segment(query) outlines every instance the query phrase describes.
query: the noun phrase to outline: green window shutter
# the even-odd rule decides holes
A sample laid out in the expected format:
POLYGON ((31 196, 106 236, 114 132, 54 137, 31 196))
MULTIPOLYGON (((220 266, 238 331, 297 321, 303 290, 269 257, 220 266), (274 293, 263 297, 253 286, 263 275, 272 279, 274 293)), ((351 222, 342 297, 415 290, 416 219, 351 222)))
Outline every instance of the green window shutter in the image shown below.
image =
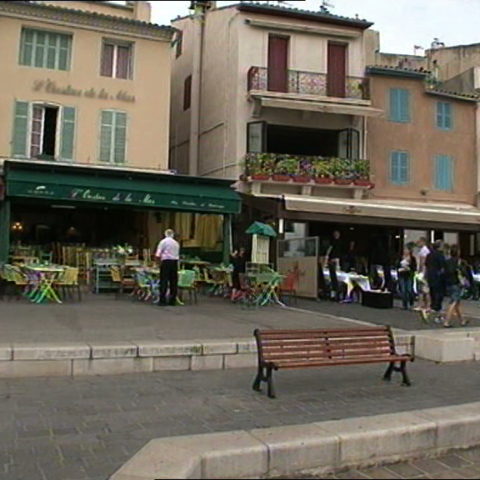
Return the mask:
POLYGON ((73 160, 74 141, 75 135, 75 127, 76 111, 74 107, 63 107, 62 124, 61 143, 60 158, 67 160, 73 160))
POLYGON ((34 32, 34 67, 44 67, 46 63, 45 59, 46 49, 46 42, 47 36, 45 32, 37 31, 39 32, 34 32))
POLYGON ((59 35, 58 64, 58 70, 69 70, 70 55, 71 47, 71 37, 64 35, 59 35))
POLYGON ((33 31, 29 30, 22 30, 21 38, 20 61, 20 65, 32 66, 33 64, 34 35, 33 31))
POLYGON ((29 106, 28 102, 16 101, 15 106, 12 142, 12 156, 21 157, 27 157, 27 140, 28 130, 29 110, 29 106))
POLYGON ((126 113, 120 112, 115 112, 114 150, 114 157, 113 161, 120 164, 125 162, 126 133, 127 122, 126 117, 126 113))
POLYGON ((109 111, 101 111, 101 121, 100 144, 100 161, 103 162, 110 163, 111 161, 112 148, 113 128, 113 112, 109 111))

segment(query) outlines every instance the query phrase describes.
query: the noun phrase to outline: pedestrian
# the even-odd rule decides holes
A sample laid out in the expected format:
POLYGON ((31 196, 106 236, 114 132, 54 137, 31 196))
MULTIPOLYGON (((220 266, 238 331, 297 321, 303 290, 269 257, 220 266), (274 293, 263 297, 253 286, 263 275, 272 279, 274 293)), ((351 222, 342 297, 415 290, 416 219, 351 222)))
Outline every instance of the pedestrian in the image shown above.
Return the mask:
POLYGON ((333 235, 326 253, 326 257, 325 260, 328 267, 330 278, 330 286, 331 288, 330 297, 336 301, 339 301, 340 299, 339 285, 337 275, 337 270, 340 266, 340 261, 343 256, 343 245, 340 232, 339 230, 334 230, 333 235))
POLYGON ((423 320, 426 321, 429 313, 430 313, 430 293, 428 283, 426 277, 425 261, 432 248, 429 246, 425 237, 420 237, 417 243, 418 250, 416 258, 417 262, 416 287, 416 292, 418 295, 418 303, 414 310, 420 311, 423 320))
POLYGON ((159 242, 155 256, 160 262, 160 296, 158 304, 159 306, 163 306, 167 305, 167 290, 169 290, 169 297, 168 304, 172 306, 176 305, 177 295, 178 273, 178 265, 180 248, 179 244, 174 238, 174 231, 168 228, 165 232, 165 238, 159 242))
POLYGON ((461 326, 467 325, 468 321, 463 318, 460 307, 461 299, 465 289, 468 285, 468 282, 465 262, 462 261, 459 254, 459 249, 457 245, 453 245, 450 250, 450 256, 446 261, 446 282, 447 294, 450 298, 450 303, 446 315, 443 327, 448 328, 452 327, 451 321, 454 314, 457 316, 461 326))
POLYGON ((241 293, 241 286, 240 275, 245 274, 246 270, 246 266, 247 260, 246 250, 244 247, 240 247, 240 248, 232 253, 230 257, 231 264, 233 265, 232 276, 232 291, 231 300, 234 301, 241 293))
POLYGON ((381 291, 392 291, 391 266, 390 256, 387 237, 383 234, 380 234, 373 237, 370 252, 370 280, 375 289, 381 289, 381 291), (383 271, 383 281, 381 280, 378 271, 380 266, 383 271))
POLYGON ((403 309, 407 310, 413 306, 414 302, 414 296, 413 285, 414 277, 417 267, 416 260, 410 248, 405 248, 397 270, 398 274, 398 278, 399 288, 402 300, 403 309))
POLYGON ((446 260, 443 251, 443 244, 441 240, 436 240, 432 247, 432 251, 426 256, 425 263, 426 279, 428 283, 430 294, 430 302, 431 313, 433 314, 435 323, 441 323, 441 319, 442 305, 445 293, 446 260))

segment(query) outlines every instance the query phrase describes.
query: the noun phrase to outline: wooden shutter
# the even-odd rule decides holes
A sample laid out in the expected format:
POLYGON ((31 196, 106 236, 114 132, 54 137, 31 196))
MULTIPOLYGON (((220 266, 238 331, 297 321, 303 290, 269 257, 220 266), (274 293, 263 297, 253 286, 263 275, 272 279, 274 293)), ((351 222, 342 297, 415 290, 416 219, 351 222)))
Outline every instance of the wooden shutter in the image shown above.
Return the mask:
POLYGON ((191 96, 192 80, 192 76, 190 75, 185 79, 184 86, 184 99, 183 110, 186 110, 190 108, 191 104, 191 96))
POLYGON ((111 77, 113 76, 113 61, 114 47, 113 45, 104 43, 102 48, 101 71, 101 75, 111 77))
POLYGON ((404 89, 400 89, 399 91, 400 113, 400 121, 406 123, 410 122, 410 93, 408 90, 404 89))
POLYGON ((12 156, 21 157, 27 157, 27 137, 28 133, 29 111, 29 106, 28 102, 16 101, 15 105, 12 140, 12 156))
POLYGON ((435 161, 435 188, 439 190, 453 190, 453 160, 450 156, 444 155, 437 155, 435 161))
POLYGON ((266 123, 263 121, 259 121, 255 122, 249 122, 247 125, 247 153, 261 153, 265 151, 266 145, 266 123))
POLYGON ((447 102, 437 102, 437 127, 443 129, 448 130, 452 128, 452 108, 451 103, 447 102))
POLYGON ((126 46, 116 46, 117 51, 116 74, 115 73, 116 78, 126 79, 129 78, 130 51, 130 47, 126 46))
POLYGON ((114 112, 110 111, 102 111, 101 116, 101 122, 100 145, 100 161, 103 162, 110 163, 111 159, 112 146, 113 130, 113 121, 114 112))
POLYGON ((34 34, 34 52, 35 50, 34 59, 35 57, 34 64, 35 67, 44 67, 46 63, 45 59, 46 51, 46 45, 47 35, 45 32, 37 31, 34 34))
POLYGON ((409 158, 407 152, 400 152, 396 151, 391 153, 391 158, 390 179, 392 184, 403 185, 409 183, 409 158))
POLYGON ((114 117, 114 143, 113 147, 114 151, 113 158, 114 163, 121 164, 125 162, 126 133, 127 123, 126 113, 120 112, 115 112, 114 117))
POLYGON ((58 69, 63 70, 69 70, 70 65, 69 64, 70 60, 71 42, 71 37, 66 35, 59 35, 59 47, 57 52, 58 56, 58 69))
POLYGON ((42 153, 45 110, 43 106, 37 105, 33 105, 32 112, 31 130, 30 155, 32 158, 36 157, 42 153))
POLYGON ((73 160, 74 143, 75 133, 75 129, 76 111, 74 107, 63 107, 62 116, 61 144, 60 153, 60 158, 67 160, 73 160))
POLYGON ((329 43, 328 46, 327 75, 327 95, 335 97, 344 98, 346 89, 346 60, 347 46, 333 43, 329 43))
POLYGON ((178 32, 177 30, 176 47, 176 58, 177 58, 182 54, 183 40, 183 31, 179 30, 178 32))
POLYGON ((268 91, 287 92, 288 90, 288 52, 289 38, 275 35, 270 35, 268 45, 268 91))
POLYGON ((20 56, 20 64, 22 65, 33 66, 34 42, 34 34, 32 30, 23 29, 21 39, 22 42, 20 56))
POLYGON ((405 89, 392 88, 394 89, 390 89, 390 120, 395 122, 408 123, 410 120, 410 92, 405 89))

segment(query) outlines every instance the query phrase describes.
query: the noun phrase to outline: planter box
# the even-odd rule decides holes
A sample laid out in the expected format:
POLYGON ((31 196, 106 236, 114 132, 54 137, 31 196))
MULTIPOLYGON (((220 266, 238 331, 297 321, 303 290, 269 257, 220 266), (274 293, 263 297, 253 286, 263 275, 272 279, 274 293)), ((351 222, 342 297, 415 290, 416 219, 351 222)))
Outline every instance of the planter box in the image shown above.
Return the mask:
POLYGON ((315 183, 320 184, 331 184, 333 181, 333 179, 329 177, 315 177, 314 179, 315 183))
POLYGON ((294 182, 299 183, 306 183, 310 182, 311 178, 310 176, 303 176, 299 175, 297 176, 293 176, 292 178, 294 182))
POLYGON ((353 182, 352 181, 351 179, 346 179, 338 178, 334 180, 335 184, 340 185, 349 185, 353 182))
POLYGON ((358 186, 365 186, 369 187, 373 185, 369 180, 360 179, 356 179, 355 181, 354 179, 354 184, 358 186))
POLYGON ((270 179, 270 175, 264 174, 254 174, 256 175, 252 175, 251 178, 253 180, 261 180, 265 181, 270 179))
POLYGON ((286 182, 290 181, 291 178, 290 175, 277 174, 273 174, 272 177, 273 180, 276 181, 282 182, 286 182))

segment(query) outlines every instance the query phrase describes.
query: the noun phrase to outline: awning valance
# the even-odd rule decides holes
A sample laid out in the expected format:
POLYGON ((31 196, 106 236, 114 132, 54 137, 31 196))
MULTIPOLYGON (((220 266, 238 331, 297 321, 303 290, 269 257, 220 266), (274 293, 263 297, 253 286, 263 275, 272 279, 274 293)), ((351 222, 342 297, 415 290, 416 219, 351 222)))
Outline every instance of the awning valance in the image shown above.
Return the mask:
POLYGON ((341 199, 322 197, 310 197, 291 195, 284 195, 285 210, 338 215, 345 215, 363 217, 369 217, 398 220, 415 221, 429 222, 476 225, 480 227, 480 209, 468 204, 450 204, 407 202, 394 202, 382 200, 365 200, 341 199))
POLYGON ((189 178, 172 175, 150 174, 138 174, 130 172, 88 170, 72 167, 63 168, 54 164, 48 168, 31 164, 27 165, 7 161, 5 164, 6 192, 7 197, 19 197, 83 203, 107 204, 187 211, 225 214, 239 212, 241 204, 239 195, 229 186, 229 182, 212 179, 194 177, 189 178))

